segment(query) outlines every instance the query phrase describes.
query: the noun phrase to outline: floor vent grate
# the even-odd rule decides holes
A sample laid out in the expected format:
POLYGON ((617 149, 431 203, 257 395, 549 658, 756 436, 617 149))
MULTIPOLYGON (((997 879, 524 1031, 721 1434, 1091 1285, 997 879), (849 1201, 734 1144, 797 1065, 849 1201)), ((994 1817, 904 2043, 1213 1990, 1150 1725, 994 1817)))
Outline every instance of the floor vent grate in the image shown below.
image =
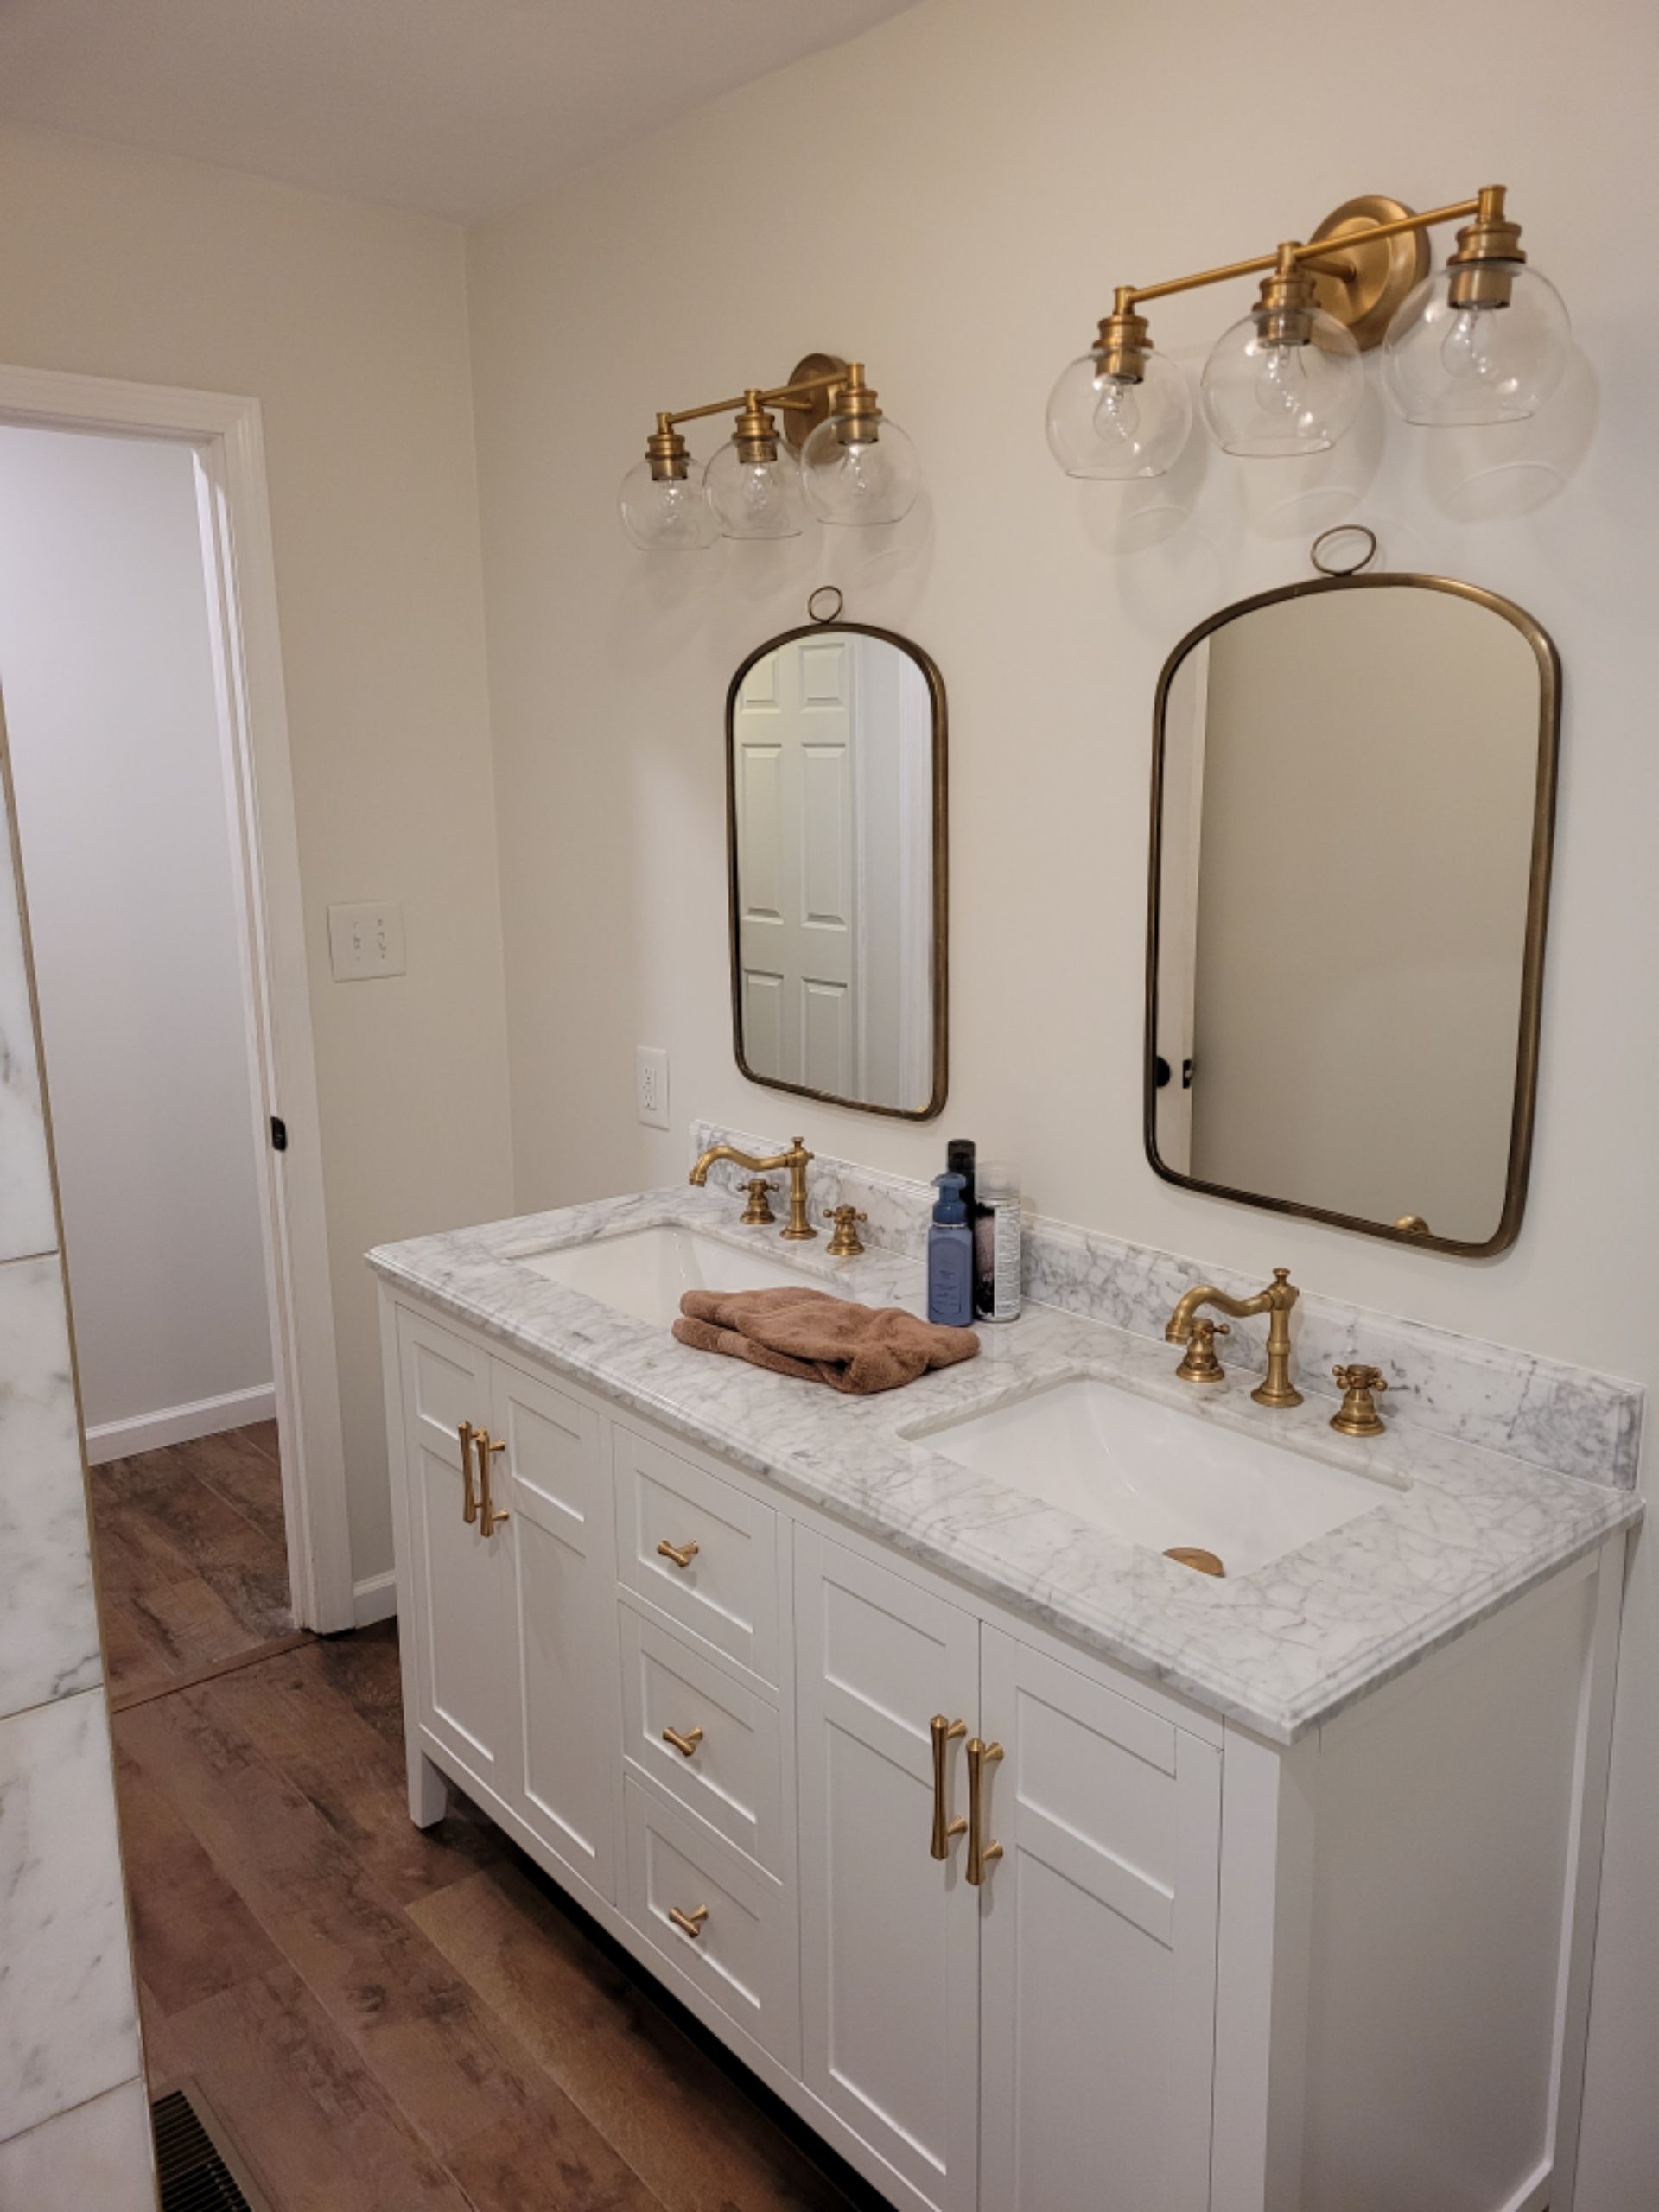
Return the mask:
POLYGON ((264 2199, 251 2196, 228 2161, 226 2151, 213 2133, 202 2108, 206 2101, 179 2089, 156 2099, 152 2104, 152 2123, 157 2164, 161 2212, 267 2212, 264 2199))

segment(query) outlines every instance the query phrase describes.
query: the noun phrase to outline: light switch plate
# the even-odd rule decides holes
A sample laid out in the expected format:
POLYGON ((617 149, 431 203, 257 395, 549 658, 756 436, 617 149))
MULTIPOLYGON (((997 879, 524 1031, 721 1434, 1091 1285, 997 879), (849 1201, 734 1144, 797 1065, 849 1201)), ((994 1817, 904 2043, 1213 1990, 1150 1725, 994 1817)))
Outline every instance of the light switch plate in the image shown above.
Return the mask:
POLYGON ((400 904, 364 903, 331 906, 327 911, 333 976, 337 981, 368 980, 406 973, 405 936, 403 908, 400 904))
POLYGON ((669 1063, 666 1050, 640 1046, 636 1047, 636 1108, 638 1120, 645 1126, 664 1129, 669 1128, 669 1063))

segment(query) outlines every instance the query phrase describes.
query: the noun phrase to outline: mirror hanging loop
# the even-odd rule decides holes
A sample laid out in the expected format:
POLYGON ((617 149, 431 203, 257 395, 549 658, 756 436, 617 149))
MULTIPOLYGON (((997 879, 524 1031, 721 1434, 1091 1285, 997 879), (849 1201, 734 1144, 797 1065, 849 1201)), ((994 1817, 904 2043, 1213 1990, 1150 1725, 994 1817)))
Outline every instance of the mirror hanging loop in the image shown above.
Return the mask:
POLYGON ((1364 570, 1377 556, 1378 543, 1376 533, 1364 525, 1351 522, 1332 526, 1316 537, 1310 550, 1310 560, 1313 568, 1324 576, 1337 578, 1356 575, 1364 570), (1357 559, 1344 564, 1334 563, 1320 557, 1320 549, 1332 540, 1344 537, 1358 537, 1365 541, 1364 548, 1357 559))

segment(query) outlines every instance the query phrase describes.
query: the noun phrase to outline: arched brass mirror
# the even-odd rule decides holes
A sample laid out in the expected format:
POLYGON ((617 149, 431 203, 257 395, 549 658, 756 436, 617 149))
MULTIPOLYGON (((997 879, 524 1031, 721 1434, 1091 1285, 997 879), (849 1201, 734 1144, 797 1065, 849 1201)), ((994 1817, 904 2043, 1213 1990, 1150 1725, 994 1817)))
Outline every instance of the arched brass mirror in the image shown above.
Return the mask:
POLYGON ((1513 603, 1471 585, 1426 575, 1334 575, 1238 602, 1202 623, 1172 653, 1157 687, 1154 764, 1145 1107, 1147 1155, 1158 1173, 1182 1186, 1443 1251, 1480 1256, 1511 1244, 1522 1217, 1532 1133, 1559 727, 1559 662, 1546 632, 1513 603))
POLYGON ((733 677, 728 697, 728 802, 734 1051, 746 1077, 771 1087, 901 1118, 931 1119, 944 1109, 947 1077, 946 700, 938 669, 910 639, 839 618, 839 594, 831 588, 810 605, 833 599, 835 613, 770 640, 748 657, 733 677))

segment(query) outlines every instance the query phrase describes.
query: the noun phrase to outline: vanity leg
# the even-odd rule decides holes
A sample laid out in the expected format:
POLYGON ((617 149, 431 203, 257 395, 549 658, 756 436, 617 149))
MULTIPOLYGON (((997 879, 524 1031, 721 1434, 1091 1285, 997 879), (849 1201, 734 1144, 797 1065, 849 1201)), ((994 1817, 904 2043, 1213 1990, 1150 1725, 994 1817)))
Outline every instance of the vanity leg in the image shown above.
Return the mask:
POLYGON ((409 1803, 410 1819, 418 1827, 428 1828, 439 1821, 447 1815, 449 1783, 441 1770, 420 1751, 411 1745, 408 1761, 409 1803))

